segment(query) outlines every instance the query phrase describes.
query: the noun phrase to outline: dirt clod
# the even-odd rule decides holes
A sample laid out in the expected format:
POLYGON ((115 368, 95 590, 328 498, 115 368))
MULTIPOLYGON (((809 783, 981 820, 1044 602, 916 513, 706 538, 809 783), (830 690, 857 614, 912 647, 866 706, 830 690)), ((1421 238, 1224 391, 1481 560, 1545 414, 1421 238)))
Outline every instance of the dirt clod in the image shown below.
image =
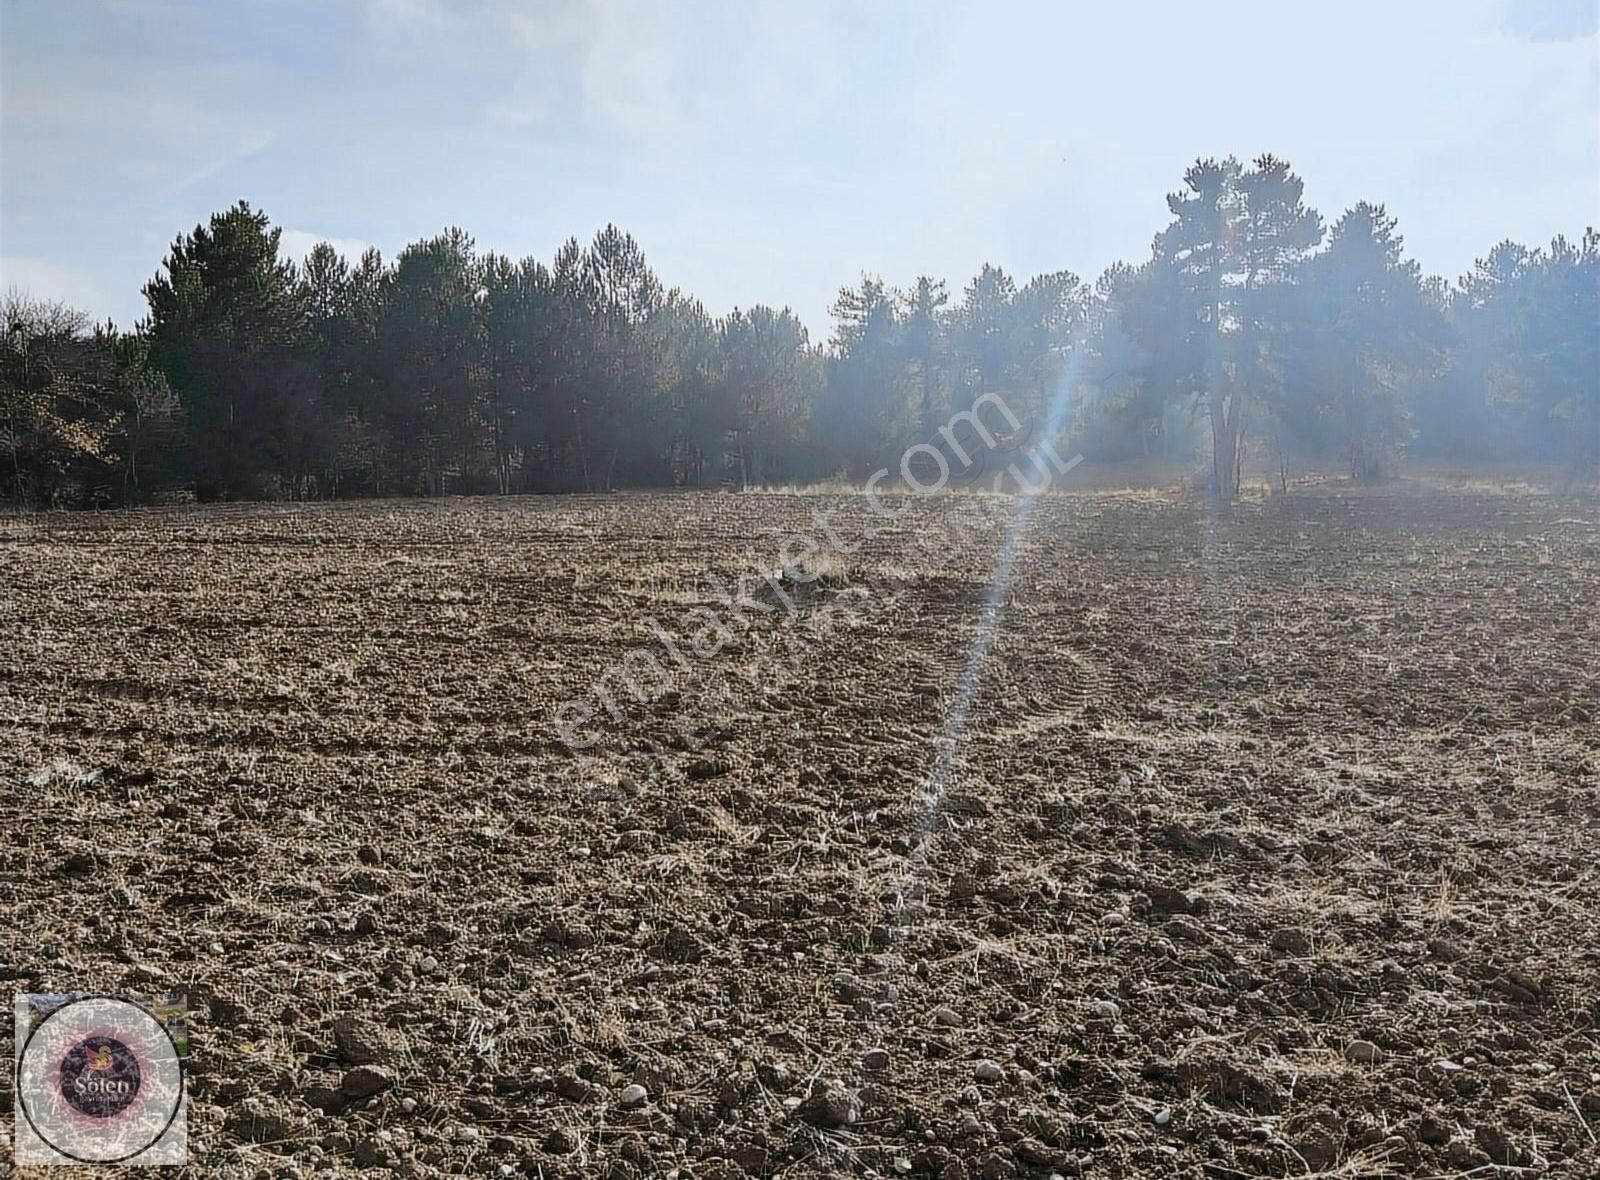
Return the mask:
POLYGON ((1345 1055, 1352 1061, 1363 1064, 1372 1064, 1378 1062, 1383 1056, 1382 1050, 1375 1044, 1368 1040, 1358 1039, 1350 1042, 1345 1046, 1345 1055))
POLYGON ((839 1083, 826 1083, 818 1086, 799 1106, 798 1113, 806 1122, 821 1128, 835 1130, 851 1127, 860 1120, 862 1112, 861 1102, 858 1095, 839 1083))
POLYGON ((360 1066, 346 1072, 341 1079, 339 1090, 347 1099, 356 1100, 369 1098, 387 1091, 395 1085, 394 1075, 388 1070, 379 1066, 360 1066))

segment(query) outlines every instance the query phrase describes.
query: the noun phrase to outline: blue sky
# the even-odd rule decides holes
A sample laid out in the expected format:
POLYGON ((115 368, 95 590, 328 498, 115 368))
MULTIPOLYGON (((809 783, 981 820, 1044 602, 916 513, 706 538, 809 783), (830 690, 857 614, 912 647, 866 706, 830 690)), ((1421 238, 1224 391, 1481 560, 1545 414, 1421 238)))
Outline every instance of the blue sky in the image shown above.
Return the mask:
POLYGON ((793 305, 820 338, 834 292, 866 269, 902 285, 927 272, 959 289, 985 260, 1024 276, 1066 267, 1090 279, 1114 259, 1142 260, 1186 165, 1199 155, 1285 155, 1307 181, 1309 199, 1330 219, 1360 198, 1386 201, 1423 269, 1455 278, 1502 237, 1538 243, 1600 223, 1600 57, 1595 0, 1358 0, 1319 6, 1248 0, 1095 3, 629 2, 622 0, 0 0, 0 282, 130 324, 144 312, 140 290, 175 235, 242 196, 269 213, 296 254, 324 236, 351 252, 373 243, 390 256, 406 243, 456 223, 489 249, 548 259, 562 240, 614 221, 635 234, 663 279, 700 296, 714 313, 758 302, 793 305))

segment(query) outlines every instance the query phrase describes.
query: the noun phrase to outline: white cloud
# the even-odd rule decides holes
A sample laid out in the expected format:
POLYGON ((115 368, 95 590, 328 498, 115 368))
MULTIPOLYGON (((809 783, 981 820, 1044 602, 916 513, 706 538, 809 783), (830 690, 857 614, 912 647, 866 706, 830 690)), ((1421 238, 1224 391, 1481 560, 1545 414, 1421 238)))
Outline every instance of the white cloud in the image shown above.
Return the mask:
POLYGON ((495 57, 503 68, 503 91, 484 105, 490 124, 516 130, 572 120, 654 144, 776 139, 792 129, 828 119, 841 92, 844 47, 862 21, 830 6, 667 6, 623 0, 492 0, 487 9, 495 57))
POLYGON ((8 295, 13 293, 37 299, 63 302, 89 313, 95 320, 102 320, 110 314, 110 303, 101 287, 86 275, 69 267, 33 258, 7 256, 0 259, 0 281, 8 295))

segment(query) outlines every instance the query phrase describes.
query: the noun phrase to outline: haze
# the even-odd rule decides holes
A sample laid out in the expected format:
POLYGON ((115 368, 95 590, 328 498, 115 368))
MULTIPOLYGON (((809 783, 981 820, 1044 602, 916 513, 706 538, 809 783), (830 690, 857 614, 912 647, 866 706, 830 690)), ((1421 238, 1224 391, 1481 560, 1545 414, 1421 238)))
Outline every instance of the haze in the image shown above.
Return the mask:
POLYGON ((0 264, 6 284, 130 325, 146 312, 140 292, 176 234, 244 196, 286 228, 284 247, 301 257, 322 237, 353 254, 371 243, 388 255, 450 223, 466 227, 484 248, 548 258, 560 242, 614 221, 636 235, 663 279, 697 294, 714 313, 759 302, 792 305, 819 340, 836 290, 866 269, 902 285, 923 272, 962 282, 987 260, 1022 276, 1066 267, 1089 278, 1115 259, 1142 259, 1167 217, 1161 198, 1199 155, 1284 153, 1307 182, 1307 201, 1333 213, 1361 199, 1384 200, 1424 270, 1455 278, 1504 236, 1536 244, 1598 221, 1596 6, 1584 0, 1314 6, 1046 5, 658 5, 372 0, 364 5, 151 3, 7 4, 0 12, 4 99, 0 127, 0 264))

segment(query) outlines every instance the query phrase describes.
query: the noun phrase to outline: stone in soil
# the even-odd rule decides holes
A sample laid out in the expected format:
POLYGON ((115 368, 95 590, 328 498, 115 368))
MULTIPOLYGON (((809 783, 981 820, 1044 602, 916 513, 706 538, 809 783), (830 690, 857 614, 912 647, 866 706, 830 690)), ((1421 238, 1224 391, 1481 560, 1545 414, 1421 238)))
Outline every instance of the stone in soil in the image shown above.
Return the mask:
POLYGON ((853 1125, 860 1120, 862 1112, 859 1097, 841 1085, 834 1083, 817 1087, 799 1106, 798 1111, 801 1118, 812 1125, 824 1129, 842 1129, 853 1125))
POLYGON ((335 1042, 341 1059, 351 1066, 391 1064, 408 1050, 404 1033, 361 1017, 339 1017, 333 1021, 332 1029, 335 1042))
POLYGON ((310 1085, 303 1091, 302 1096, 306 1104, 327 1115, 334 1115, 342 1111, 349 1105, 350 1099, 338 1090, 324 1085, 310 1085))
POLYGON ((360 1066, 346 1072, 341 1080, 339 1089, 341 1094, 352 1100, 368 1098, 384 1093, 394 1086, 395 1080, 393 1073, 385 1068, 377 1066, 360 1066))
POLYGON ((1361 1039, 1350 1041, 1345 1050, 1345 1055, 1354 1062, 1365 1064, 1372 1064, 1378 1062, 1383 1056, 1382 1050, 1373 1042, 1361 1039))

